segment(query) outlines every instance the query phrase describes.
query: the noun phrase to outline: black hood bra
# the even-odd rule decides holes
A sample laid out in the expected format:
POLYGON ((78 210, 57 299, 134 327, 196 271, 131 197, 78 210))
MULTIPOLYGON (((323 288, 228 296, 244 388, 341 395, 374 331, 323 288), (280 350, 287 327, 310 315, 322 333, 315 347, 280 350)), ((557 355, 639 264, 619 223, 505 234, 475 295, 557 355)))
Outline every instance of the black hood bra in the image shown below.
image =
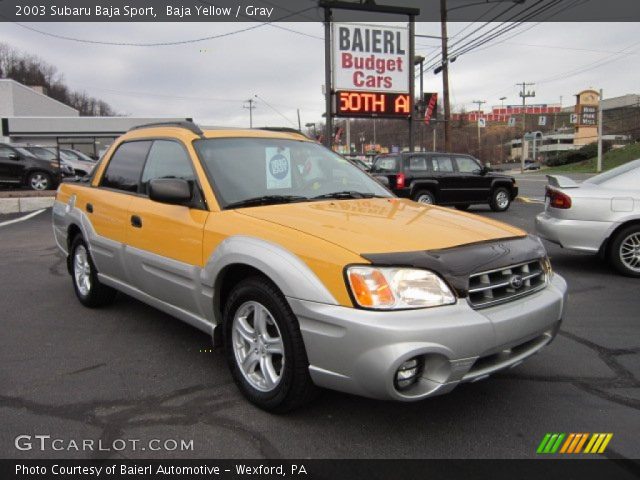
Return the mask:
POLYGON ((469 276, 475 273, 493 270, 542 258, 547 255, 543 245, 537 237, 529 235, 525 237, 509 238, 489 241, 436 250, 373 254, 359 254, 376 266, 410 267, 431 270, 441 275, 457 293, 461 297, 466 297, 468 293, 468 282, 469 276))

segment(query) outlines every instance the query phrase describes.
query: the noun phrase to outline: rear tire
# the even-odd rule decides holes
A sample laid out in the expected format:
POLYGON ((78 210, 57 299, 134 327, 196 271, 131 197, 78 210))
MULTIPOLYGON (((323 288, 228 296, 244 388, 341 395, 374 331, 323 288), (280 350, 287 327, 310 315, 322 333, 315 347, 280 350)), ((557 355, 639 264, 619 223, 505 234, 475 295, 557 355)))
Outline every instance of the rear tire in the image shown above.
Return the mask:
POLYGON ((76 295, 81 303, 85 306, 90 308, 94 308, 106 305, 112 302, 117 294, 116 290, 103 284, 98 280, 97 271, 90 255, 89 250, 82 236, 78 234, 73 241, 70 250, 71 274, 74 288, 76 295))
POLYGON ((635 277, 640 277, 640 225, 636 224, 624 228, 618 232, 612 240, 608 253, 608 257, 611 264, 618 272, 626 276, 635 277))
POLYGON ((308 370, 309 364, 298 322, 281 292, 266 278, 255 276, 244 280, 234 287, 228 298, 223 312, 225 354, 233 379, 240 390, 249 401, 264 410, 276 413, 283 413, 297 408, 310 401, 316 396, 318 389, 313 383, 308 370))
POLYGON ((413 198, 416 202, 429 205, 435 205, 436 202, 434 194, 428 190, 420 190, 414 194, 413 198))
POLYGON ((497 187, 491 194, 489 204, 492 210, 496 212, 502 212, 508 210, 511 202, 510 192, 504 187, 497 187))

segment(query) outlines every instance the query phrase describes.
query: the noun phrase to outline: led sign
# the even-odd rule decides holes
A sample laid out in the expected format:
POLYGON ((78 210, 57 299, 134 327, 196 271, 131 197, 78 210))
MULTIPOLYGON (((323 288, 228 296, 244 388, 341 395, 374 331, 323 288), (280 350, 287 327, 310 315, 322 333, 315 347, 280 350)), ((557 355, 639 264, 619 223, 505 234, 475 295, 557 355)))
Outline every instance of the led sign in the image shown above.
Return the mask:
POLYGON ((409 117, 411 113, 410 98, 408 94, 377 92, 347 91, 337 91, 335 96, 336 100, 336 116, 341 117, 374 117, 405 118, 409 117))

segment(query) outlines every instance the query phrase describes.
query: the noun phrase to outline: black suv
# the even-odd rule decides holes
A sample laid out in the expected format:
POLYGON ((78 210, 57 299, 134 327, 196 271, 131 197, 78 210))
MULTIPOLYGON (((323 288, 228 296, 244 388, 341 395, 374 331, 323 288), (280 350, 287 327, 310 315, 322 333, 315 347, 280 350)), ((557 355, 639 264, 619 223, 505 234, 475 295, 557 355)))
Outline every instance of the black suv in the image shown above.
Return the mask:
POLYGON ((55 188, 60 181, 62 177, 57 161, 46 160, 39 158, 24 148, 0 143, 0 183, 5 184, 11 184, 17 186, 26 186, 34 190, 45 190, 55 188))
POLYGON ((472 204, 489 204, 494 211, 504 211, 508 209, 512 200, 516 198, 518 191, 515 179, 509 176, 492 172, 471 155, 428 152, 416 153, 405 152, 378 156, 374 162, 370 174, 379 179, 399 197, 410 198, 420 203, 450 205, 464 211, 472 204))

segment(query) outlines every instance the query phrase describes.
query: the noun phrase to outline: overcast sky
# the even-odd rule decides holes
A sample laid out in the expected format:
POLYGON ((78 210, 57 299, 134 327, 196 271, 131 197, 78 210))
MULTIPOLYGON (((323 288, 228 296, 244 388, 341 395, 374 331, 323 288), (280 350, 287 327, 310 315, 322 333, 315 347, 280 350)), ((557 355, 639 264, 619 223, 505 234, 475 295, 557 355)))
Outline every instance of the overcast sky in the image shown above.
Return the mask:
MULTIPOLYGON (((0 40, 26 52, 37 55, 58 68, 71 88, 85 91, 108 102, 120 113, 135 116, 189 116, 204 124, 248 126, 249 113, 243 106, 244 100, 255 98, 254 125, 297 126, 296 109, 300 108, 302 123, 320 121, 324 106, 322 92, 324 76, 323 26, 319 23, 279 23, 216 39, 176 46, 141 47, 96 45, 52 38, 11 23, 2 23, 0 40), (277 26, 289 28, 310 36, 287 31, 277 26)), ((528 99, 528 103, 559 103, 561 95, 564 107, 575 103, 575 94, 586 88, 603 88, 606 98, 640 91, 638 23, 534 23, 526 24, 482 48, 461 56, 452 65, 450 76, 451 100, 455 110, 473 108, 472 100, 486 100, 488 105, 499 105, 501 96, 506 96, 505 104, 520 103, 516 82, 536 82, 536 99, 528 99)), ((63 36, 102 41, 150 43, 191 39, 236 31, 257 24, 227 23, 45 23, 31 23, 31 27, 63 36)), ((471 33, 479 24, 454 23, 448 26, 452 45, 471 33)), ((439 51, 438 40, 418 38, 416 52, 429 58, 439 51)), ((425 75, 425 91, 442 91, 442 77, 429 71, 425 75)), ((420 34, 439 35, 439 23, 420 23, 415 30, 420 34)))

